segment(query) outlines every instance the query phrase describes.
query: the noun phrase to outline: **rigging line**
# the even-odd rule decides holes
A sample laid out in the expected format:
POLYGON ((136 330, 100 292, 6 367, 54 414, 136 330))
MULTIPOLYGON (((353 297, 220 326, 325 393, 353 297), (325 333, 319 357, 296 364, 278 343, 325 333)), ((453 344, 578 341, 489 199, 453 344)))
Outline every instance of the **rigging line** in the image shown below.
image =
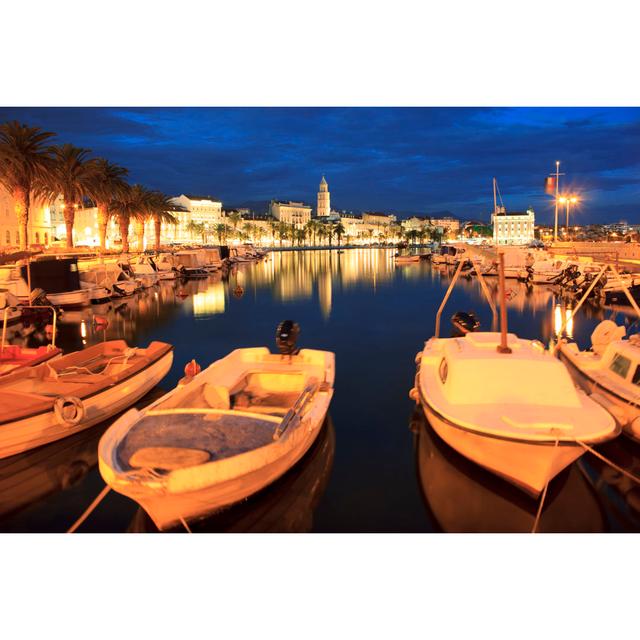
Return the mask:
POLYGON ((74 533, 93 511, 107 494, 110 490, 110 486, 106 485, 105 486, 100 493, 83 513, 76 521, 68 530, 67 533, 74 533))
MULTIPOLYGON (((543 490, 538 508, 531 533, 536 533, 538 528, 540 519, 548 488, 551 479, 550 477, 545 484, 544 490, 543 490)), ((559 437, 557 437, 554 446, 554 454, 559 442, 559 437)), ((550 472, 553 465, 553 456, 550 465, 550 472)))
POLYGON ((636 483, 640 484, 640 477, 636 476, 633 474, 627 471, 610 460, 582 441, 576 440, 576 443, 580 445, 584 448, 589 452, 616 470, 636 483))

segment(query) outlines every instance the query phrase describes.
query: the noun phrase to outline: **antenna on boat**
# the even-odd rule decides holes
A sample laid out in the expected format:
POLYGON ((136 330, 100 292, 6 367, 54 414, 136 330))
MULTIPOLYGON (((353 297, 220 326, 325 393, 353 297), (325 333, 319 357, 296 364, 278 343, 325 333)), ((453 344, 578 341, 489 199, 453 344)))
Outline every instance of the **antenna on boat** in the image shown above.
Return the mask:
POLYGON ((505 287, 504 262, 504 253, 500 251, 498 254, 499 260, 499 286, 500 308, 500 318, 501 340, 497 348, 498 353, 508 354, 512 352, 507 343, 507 335, 508 331, 507 326, 506 296, 505 287))

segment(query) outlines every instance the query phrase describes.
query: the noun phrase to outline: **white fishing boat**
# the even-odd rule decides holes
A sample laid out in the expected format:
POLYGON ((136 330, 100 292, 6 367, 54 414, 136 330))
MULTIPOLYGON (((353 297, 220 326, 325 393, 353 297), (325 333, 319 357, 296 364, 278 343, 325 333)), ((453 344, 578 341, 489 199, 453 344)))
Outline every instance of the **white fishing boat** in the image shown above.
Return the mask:
POLYGON ((104 262, 106 263, 88 264, 80 264, 80 275, 82 282, 95 287, 102 287, 110 291, 112 298, 117 298, 126 297, 134 294, 139 285, 124 272, 118 263, 114 262, 104 262))
POLYGON ((172 256, 173 264, 177 272, 177 275, 184 278, 198 278, 205 277, 209 274, 204 268, 204 264, 199 251, 195 250, 185 250, 177 252, 172 256))
POLYGON ((103 304, 111 300, 111 290, 104 287, 98 286, 80 279, 81 288, 86 290, 88 292, 90 304, 95 305, 103 304))
POLYGON ((562 360, 566 363, 573 378, 591 397, 608 411, 622 428, 624 433, 635 440, 640 441, 640 335, 633 335, 626 339, 626 329, 609 320, 604 320, 596 328, 591 336, 591 349, 581 351, 575 343, 562 342, 559 349, 562 360))
POLYGON ((177 278, 177 273, 173 267, 173 263, 171 258, 171 254, 162 253, 150 259, 157 270, 158 276, 160 280, 173 280, 177 278))
POLYGON ((508 334, 507 343, 510 353, 500 353, 501 334, 497 332, 468 333, 464 338, 430 339, 417 358, 416 388, 425 414, 438 435, 461 454, 511 482, 533 496, 539 495, 548 482, 585 452, 581 442, 591 446, 618 436, 619 429, 609 414, 583 392, 576 389, 567 370, 562 363, 545 351, 542 343, 518 338, 515 334, 508 334))
POLYGON ((453 280, 438 312, 435 336, 426 342, 424 348, 416 357, 417 369, 415 385, 410 394, 421 405, 428 420, 441 438, 465 457, 509 481, 534 497, 539 495, 553 478, 585 452, 585 447, 609 440, 619 434, 620 428, 603 408, 575 387, 566 367, 548 352, 540 342, 522 339, 507 332, 504 256, 499 253, 500 268, 501 332, 468 332, 464 337, 438 338, 439 317, 454 284, 453 280))
POLYGON ((420 262, 421 256, 416 254, 414 255, 403 255, 397 254, 393 257, 396 264, 402 264, 420 262))
POLYGON ((147 289, 152 287, 157 284, 158 278, 155 272, 150 268, 144 272, 136 273, 134 270, 132 265, 127 261, 123 261, 118 264, 124 273, 128 278, 136 283, 138 290, 147 289))
POLYGON ((37 289, 42 289, 51 304, 62 307, 80 307, 89 305, 89 292, 81 286, 78 269, 77 258, 48 258, 21 263, 8 272, 4 272, 5 280, 0 286, 10 292, 21 301, 28 304, 31 300, 31 293, 37 289))
POLYGON ((202 517, 246 498, 278 479, 299 460, 311 446, 319 433, 332 398, 335 370, 333 353, 302 348, 296 355, 274 355, 265 347, 235 350, 142 411, 131 410, 114 423, 101 439, 99 447, 99 469, 106 483, 113 489, 133 499, 143 507, 159 529, 202 517))
POLYGON ((150 390, 168 373, 173 360, 172 345, 153 341, 147 349, 131 348, 121 339, 94 345, 85 349, 33 367, 23 368, 0 378, 0 458, 4 458, 65 437, 105 420, 129 407, 150 390))
POLYGON ((152 259, 146 255, 142 254, 138 256, 130 258, 129 263, 135 278, 143 279, 146 282, 150 282, 152 286, 157 283, 160 278, 159 273, 152 259))

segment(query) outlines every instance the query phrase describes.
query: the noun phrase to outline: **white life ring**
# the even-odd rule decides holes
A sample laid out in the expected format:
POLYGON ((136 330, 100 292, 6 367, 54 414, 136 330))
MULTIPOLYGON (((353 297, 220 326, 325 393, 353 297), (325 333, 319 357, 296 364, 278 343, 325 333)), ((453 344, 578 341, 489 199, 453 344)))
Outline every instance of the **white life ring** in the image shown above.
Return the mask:
POLYGON ((56 418, 60 424, 67 426, 74 426, 81 422, 85 416, 85 409, 81 400, 74 396, 59 396, 55 399, 53 407, 56 418))

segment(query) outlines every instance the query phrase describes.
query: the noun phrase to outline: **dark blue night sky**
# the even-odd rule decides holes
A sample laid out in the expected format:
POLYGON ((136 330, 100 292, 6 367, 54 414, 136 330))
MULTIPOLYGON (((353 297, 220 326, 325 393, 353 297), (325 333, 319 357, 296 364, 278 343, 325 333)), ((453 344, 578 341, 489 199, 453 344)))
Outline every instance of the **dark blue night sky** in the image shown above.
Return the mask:
POLYGON ((507 210, 520 210, 533 205, 539 222, 551 222, 552 200, 543 193, 543 181, 558 158, 567 174, 564 185, 583 200, 576 212, 575 222, 640 221, 640 108, 118 108, 0 108, 0 121, 15 119, 59 133, 59 142, 70 142, 130 168, 130 179, 171 194, 202 193, 218 197, 228 206, 273 199, 301 199, 315 205, 317 186, 323 172, 329 181, 332 208, 424 214, 447 210, 461 218, 487 218, 493 206, 491 177, 497 176, 507 210))

